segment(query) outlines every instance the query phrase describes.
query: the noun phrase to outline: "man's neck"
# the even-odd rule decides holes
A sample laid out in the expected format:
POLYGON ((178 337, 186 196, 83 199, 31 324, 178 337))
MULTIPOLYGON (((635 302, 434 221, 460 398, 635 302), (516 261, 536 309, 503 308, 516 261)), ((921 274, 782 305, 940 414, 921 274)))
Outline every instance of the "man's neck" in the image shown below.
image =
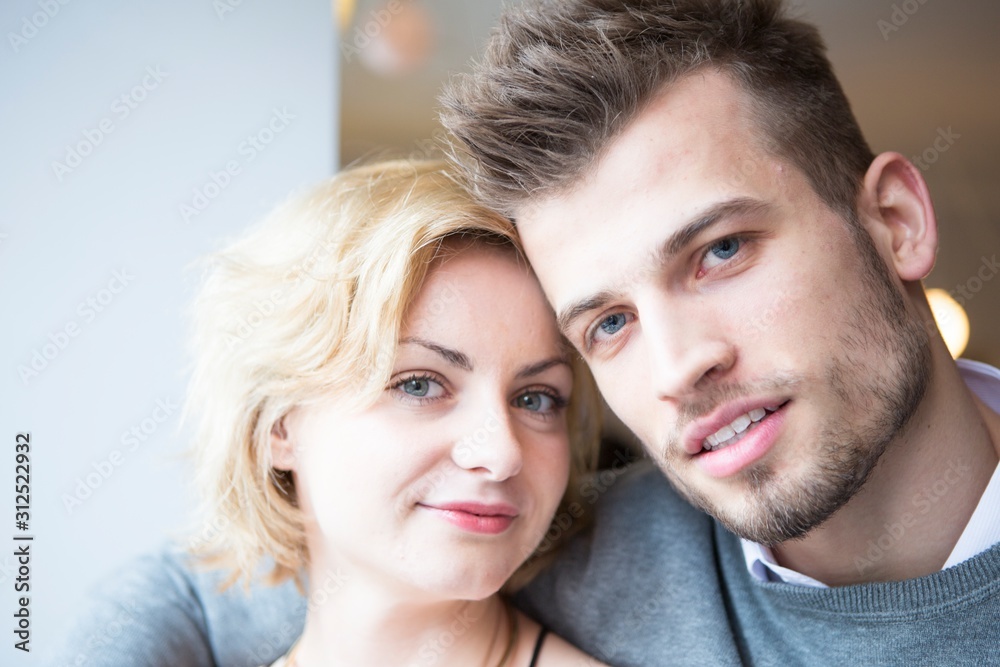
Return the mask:
POLYGON ((778 545, 773 551, 778 563, 831 586, 837 586, 878 581, 895 581, 927 575, 940 570, 960 537, 996 469, 1000 447, 1000 415, 993 412, 967 389, 953 361, 937 354, 931 383, 920 407, 896 441, 891 444, 862 490, 832 517, 803 538, 778 545))

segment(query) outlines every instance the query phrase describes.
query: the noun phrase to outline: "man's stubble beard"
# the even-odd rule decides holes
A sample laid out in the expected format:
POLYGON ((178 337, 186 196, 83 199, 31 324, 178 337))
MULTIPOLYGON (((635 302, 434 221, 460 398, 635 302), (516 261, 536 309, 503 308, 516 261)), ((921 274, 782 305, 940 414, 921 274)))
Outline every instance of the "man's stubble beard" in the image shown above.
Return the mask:
MULTIPOLYGON (((841 355, 832 357, 819 380, 845 408, 841 415, 867 416, 863 422, 831 417, 822 422, 816 445, 791 443, 814 460, 803 478, 781 479, 768 461, 757 462, 739 473, 733 480, 742 483, 743 507, 732 509, 718 506, 707 494, 686 484, 673 468, 670 458, 655 457, 675 488, 694 506, 713 516, 730 531, 750 541, 771 546, 806 535, 845 505, 864 485, 884 453, 898 440, 922 401, 931 379, 931 353, 928 333, 907 306, 867 232, 856 223, 844 223, 856 227, 849 229, 861 258, 864 284, 871 286, 867 293, 858 295, 845 332, 839 336, 841 355), (878 376, 861 360, 887 358, 887 365, 878 376)), ((719 387, 703 400, 682 409, 682 424, 707 413, 725 401, 770 390, 789 389, 804 382, 804 377, 782 374, 763 384, 719 387)), ((676 442, 658 450, 667 453, 680 452, 676 442)))

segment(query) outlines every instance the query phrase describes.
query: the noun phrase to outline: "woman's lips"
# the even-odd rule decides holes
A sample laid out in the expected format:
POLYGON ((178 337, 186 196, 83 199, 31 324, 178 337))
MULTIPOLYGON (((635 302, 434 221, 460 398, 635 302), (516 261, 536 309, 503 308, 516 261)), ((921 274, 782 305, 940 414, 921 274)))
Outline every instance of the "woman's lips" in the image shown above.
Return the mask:
POLYGON ((502 533, 510 527, 519 514, 517 508, 504 503, 490 504, 475 502, 450 502, 446 503, 420 503, 419 506, 454 526, 464 531, 479 534, 493 535, 502 533))

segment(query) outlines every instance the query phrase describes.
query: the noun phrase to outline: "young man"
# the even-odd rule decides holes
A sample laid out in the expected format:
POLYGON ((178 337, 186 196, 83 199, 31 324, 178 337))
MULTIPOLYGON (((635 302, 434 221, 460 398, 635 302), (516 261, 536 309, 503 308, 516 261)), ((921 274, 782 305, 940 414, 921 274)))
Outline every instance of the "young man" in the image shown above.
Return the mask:
POLYGON ((944 664, 1000 662, 1000 472, 1000 372, 985 365, 953 362, 936 329, 920 282, 933 267, 937 245, 935 214, 921 173, 898 153, 871 155, 813 28, 785 18, 779 1, 657 0, 622 2, 553 1, 508 14, 478 68, 446 90, 444 123, 457 139, 456 152, 483 199, 512 217, 565 334, 588 362, 609 405, 637 435, 679 495, 715 520, 676 519, 687 508, 651 473, 604 505, 594 542, 552 572, 526 596, 534 612, 594 654, 613 664, 664 664, 671 646, 684 664, 718 664, 738 659, 755 664, 944 664), (608 642, 609 626, 629 635, 627 647, 608 642), (628 621, 643 603, 658 605, 656 612, 628 621))
MULTIPOLYGON (((932 267, 937 242, 934 213, 921 174, 898 154, 871 155, 811 27, 783 18, 779 2, 760 0, 556 0, 508 12, 481 66, 447 93, 445 119, 480 195, 516 220, 540 279, 569 339, 590 364, 610 405, 640 437, 660 470, 641 470, 619 481, 598 500, 595 528, 527 589, 520 604, 589 653, 612 665, 1000 665, 1000 477, 1000 371, 978 364, 954 364, 938 336, 919 283, 932 267)), ((213 576, 192 571, 182 559, 168 555, 126 575, 130 594, 102 606, 77 639, 76 665, 266 664, 297 636, 306 603, 289 587, 216 595, 213 576)))

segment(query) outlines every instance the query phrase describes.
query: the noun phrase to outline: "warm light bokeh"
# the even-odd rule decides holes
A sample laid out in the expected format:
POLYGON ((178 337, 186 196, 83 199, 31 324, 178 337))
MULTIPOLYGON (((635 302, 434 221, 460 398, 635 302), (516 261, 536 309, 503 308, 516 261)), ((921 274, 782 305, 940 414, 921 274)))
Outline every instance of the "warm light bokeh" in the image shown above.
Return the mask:
POLYGON ((970 324, 967 314, 960 304, 944 290, 935 288, 926 292, 935 320, 949 350, 953 357, 958 358, 964 351, 968 343, 970 335, 970 324))

